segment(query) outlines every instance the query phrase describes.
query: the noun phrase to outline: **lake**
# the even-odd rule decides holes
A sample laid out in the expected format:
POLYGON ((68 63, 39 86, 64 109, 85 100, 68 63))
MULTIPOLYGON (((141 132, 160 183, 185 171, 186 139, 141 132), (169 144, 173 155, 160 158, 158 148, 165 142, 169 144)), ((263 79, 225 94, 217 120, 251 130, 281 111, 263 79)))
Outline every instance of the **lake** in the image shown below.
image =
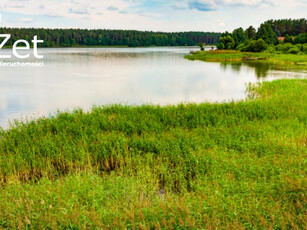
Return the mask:
MULTIPOLYGON (((146 103, 164 105, 182 103, 220 102, 244 99, 246 86, 250 82, 259 82, 278 78, 305 77, 306 73, 278 70, 274 65, 251 62, 227 63, 215 63, 196 61, 190 61, 182 58, 192 50, 198 50, 198 47, 156 47, 154 48, 75 48, 39 49, 39 53, 44 55, 44 67, 0 67, 0 126, 4 128, 8 126, 9 120, 33 118, 54 113, 58 110, 71 110, 76 107, 88 109, 93 105, 100 105, 117 103, 137 105, 146 103)), ((2 50, 1 54, 10 52, 10 50, 2 50)), ((17 61, 17 59, 3 60, 12 62, 17 61)), ((29 61, 37 61, 32 56, 29 61)))

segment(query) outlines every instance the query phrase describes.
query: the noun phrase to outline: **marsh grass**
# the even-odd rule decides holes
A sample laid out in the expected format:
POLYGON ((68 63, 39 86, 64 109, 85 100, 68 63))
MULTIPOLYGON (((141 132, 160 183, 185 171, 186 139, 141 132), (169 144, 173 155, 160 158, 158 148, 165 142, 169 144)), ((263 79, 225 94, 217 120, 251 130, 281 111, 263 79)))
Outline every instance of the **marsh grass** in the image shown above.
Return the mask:
POLYGON ((95 107, 89 112, 78 110, 71 112, 60 112, 55 116, 27 122, 16 121, 9 129, 0 131, 0 228, 23 229, 97 229, 186 229, 190 228, 219 229, 306 229, 306 193, 307 95, 307 80, 277 80, 247 87, 249 98, 244 101, 215 104, 189 104, 163 107, 147 105, 139 106, 128 106, 118 105, 95 107))

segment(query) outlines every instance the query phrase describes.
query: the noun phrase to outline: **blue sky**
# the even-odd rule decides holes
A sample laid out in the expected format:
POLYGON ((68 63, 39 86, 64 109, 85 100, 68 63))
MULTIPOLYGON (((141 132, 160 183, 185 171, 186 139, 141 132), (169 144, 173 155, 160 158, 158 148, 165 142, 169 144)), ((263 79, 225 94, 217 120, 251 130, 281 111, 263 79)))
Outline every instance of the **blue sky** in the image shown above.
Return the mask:
POLYGON ((269 19, 290 18, 306 18, 307 8, 307 0, 167 0, 62 0, 1 0, 0 7, 1 19, 0 26, 15 27, 38 27, 61 28, 95 28, 118 29, 128 29, 162 31, 213 31, 218 32, 227 30, 230 31, 238 27, 246 28, 250 25, 257 27, 264 21, 269 19))

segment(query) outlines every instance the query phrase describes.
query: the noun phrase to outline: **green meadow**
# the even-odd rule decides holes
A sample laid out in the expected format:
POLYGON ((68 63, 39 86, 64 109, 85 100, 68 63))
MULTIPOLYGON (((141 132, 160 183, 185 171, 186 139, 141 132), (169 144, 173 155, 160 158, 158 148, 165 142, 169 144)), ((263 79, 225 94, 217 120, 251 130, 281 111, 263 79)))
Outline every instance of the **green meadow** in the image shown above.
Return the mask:
POLYGON ((117 105, 96 107, 87 112, 80 109, 70 112, 59 112, 53 116, 40 118, 33 121, 16 121, 6 130, 0 130, 0 229, 262 229, 306 229, 307 192, 307 182, 306 178, 307 166, 306 156, 307 152, 307 80, 280 80, 247 86, 247 100, 225 103, 184 104, 164 107, 150 105, 136 106, 117 105))
POLYGON ((243 52, 232 50, 218 50, 216 51, 201 51, 195 52, 191 55, 187 55, 184 57, 190 60, 214 61, 237 61, 260 60, 260 61, 264 60, 267 62, 271 62, 285 64, 298 65, 307 67, 307 54, 288 54, 269 52, 261 52, 257 53, 249 52, 243 52))

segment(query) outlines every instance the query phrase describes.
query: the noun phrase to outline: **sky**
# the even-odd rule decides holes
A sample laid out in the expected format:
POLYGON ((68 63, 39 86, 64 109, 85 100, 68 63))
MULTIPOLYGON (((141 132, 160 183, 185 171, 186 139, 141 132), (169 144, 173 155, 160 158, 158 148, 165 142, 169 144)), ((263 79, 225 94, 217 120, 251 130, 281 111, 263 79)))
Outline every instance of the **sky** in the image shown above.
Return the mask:
POLYGON ((246 28, 251 25, 258 28, 261 23, 269 19, 300 18, 306 18, 307 12, 307 0, 0 0, 0 12, 1 18, 0 27, 33 27, 56 28, 77 28, 100 29, 132 29, 137 30, 175 32, 180 31, 195 31, 218 32, 231 31, 236 28, 241 27, 246 28))

